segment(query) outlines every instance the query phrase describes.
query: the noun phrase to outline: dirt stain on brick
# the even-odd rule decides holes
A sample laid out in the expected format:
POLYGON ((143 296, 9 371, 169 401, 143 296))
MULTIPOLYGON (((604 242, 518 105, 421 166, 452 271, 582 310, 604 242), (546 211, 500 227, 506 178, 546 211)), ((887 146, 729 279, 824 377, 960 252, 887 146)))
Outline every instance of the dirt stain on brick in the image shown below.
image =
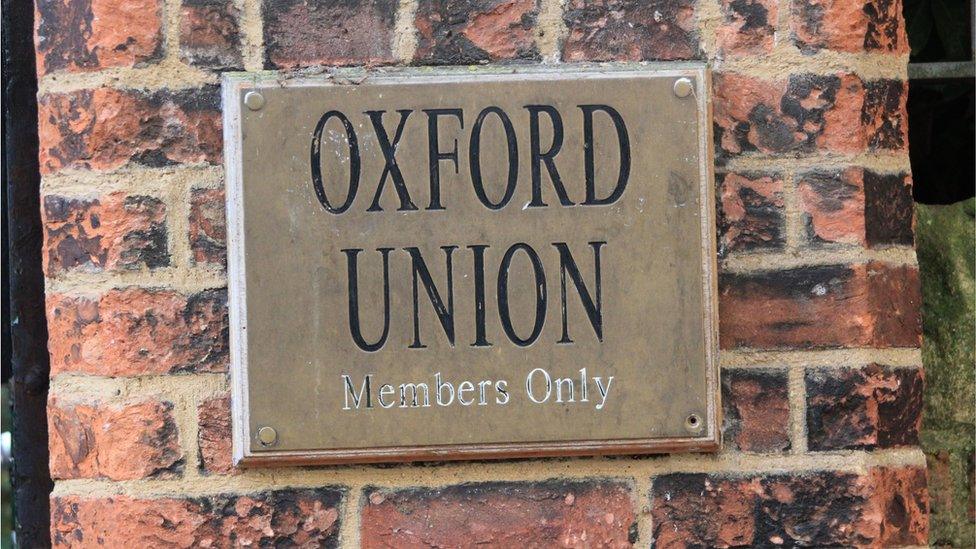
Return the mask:
POLYGON ((393 54, 391 48, 396 7, 396 0, 265 0, 263 4, 264 38, 266 49, 265 69, 292 68, 315 65, 373 65, 393 62, 393 54))

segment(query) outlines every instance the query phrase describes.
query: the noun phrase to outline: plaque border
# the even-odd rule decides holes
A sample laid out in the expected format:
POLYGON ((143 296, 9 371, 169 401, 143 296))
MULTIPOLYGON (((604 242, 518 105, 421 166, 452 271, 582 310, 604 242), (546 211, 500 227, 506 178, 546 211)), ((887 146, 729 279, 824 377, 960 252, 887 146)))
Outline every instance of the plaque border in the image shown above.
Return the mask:
POLYGON ((359 68, 335 69, 323 74, 310 76, 306 74, 229 72, 222 75, 222 95, 225 189, 227 225, 227 260, 233 460, 234 466, 292 466, 367 463, 637 454, 656 454, 680 452, 711 452, 719 450, 721 415, 718 358, 717 278, 713 141, 712 137, 711 75, 706 63, 620 63, 595 65, 503 67, 498 66, 425 68, 385 68, 382 73, 359 68), (618 439, 404 446, 323 450, 272 450, 255 452, 250 449, 246 332, 246 281, 245 277, 241 116, 244 93, 253 90, 287 87, 356 85, 366 79, 399 82, 420 77, 427 81, 448 83, 466 81, 474 77, 492 80, 506 80, 516 75, 539 80, 576 75, 588 79, 649 72, 659 77, 690 77, 694 79, 693 97, 698 106, 699 142, 699 176, 701 214, 703 291, 702 321, 705 335, 706 387, 706 427, 699 436, 637 439, 618 439))

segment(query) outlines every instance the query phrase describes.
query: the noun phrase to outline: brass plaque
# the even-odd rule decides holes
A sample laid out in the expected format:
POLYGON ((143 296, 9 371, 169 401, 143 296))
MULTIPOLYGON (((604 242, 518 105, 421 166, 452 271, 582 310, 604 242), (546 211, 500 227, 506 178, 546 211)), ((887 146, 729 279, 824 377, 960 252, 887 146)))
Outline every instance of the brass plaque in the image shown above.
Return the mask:
POLYGON ((707 73, 701 65, 674 69, 635 67, 616 69, 396 72, 373 75, 276 80, 230 75, 224 82, 235 459, 247 463, 319 463, 711 450, 718 446, 714 233, 707 73))

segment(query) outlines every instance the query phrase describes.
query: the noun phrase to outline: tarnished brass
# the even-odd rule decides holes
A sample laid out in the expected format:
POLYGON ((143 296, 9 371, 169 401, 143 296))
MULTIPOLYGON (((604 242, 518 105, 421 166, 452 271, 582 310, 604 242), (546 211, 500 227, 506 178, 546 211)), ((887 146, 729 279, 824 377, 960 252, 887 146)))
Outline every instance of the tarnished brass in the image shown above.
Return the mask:
POLYGON ((264 104, 264 98, 262 94, 256 91, 252 91, 245 94, 244 99, 244 103, 250 110, 254 111, 258 110, 262 108, 264 104))
POLYGON ((270 446, 276 443, 277 439, 277 433, 274 428, 265 426, 258 429, 258 440, 262 446, 270 446))
POLYGON ((683 98, 688 97, 692 93, 694 89, 694 85, 689 78, 679 78, 675 81, 673 91, 678 97, 683 98))
POLYGON ((402 72, 280 80, 228 75, 224 88, 235 459, 250 465, 710 450, 718 445, 714 217, 706 70, 694 64, 681 68, 628 67, 615 69, 402 72))

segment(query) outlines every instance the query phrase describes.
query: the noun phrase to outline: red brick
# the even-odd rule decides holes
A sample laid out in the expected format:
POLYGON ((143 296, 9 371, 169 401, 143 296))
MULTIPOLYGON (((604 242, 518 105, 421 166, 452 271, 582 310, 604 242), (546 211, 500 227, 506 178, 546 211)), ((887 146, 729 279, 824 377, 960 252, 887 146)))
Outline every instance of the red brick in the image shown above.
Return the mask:
POLYGON ((197 444, 200 456, 200 469, 205 473, 227 474, 234 471, 232 463, 232 446, 231 407, 229 395, 207 399, 198 406, 198 423, 199 427, 197 444))
POLYGON ((827 49, 845 52, 879 51, 906 54, 909 50, 902 10, 902 3, 897 0, 868 0, 862 1, 840 0, 801 0, 793 4, 791 15, 791 28, 795 45, 806 53, 814 53, 823 49, 827 49))
POLYGON ((414 58, 416 62, 430 64, 464 64, 483 63, 504 60, 539 60, 540 56, 534 40, 534 31, 539 9, 537 0, 419 0, 415 23, 418 35, 418 46, 414 58))
POLYGON ((771 173, 727 173, 717 175, 719 246, 720 257, 731 252, 767 249, 782 249, 785 243, 785 230, 783 180, 781 174, 771 173))
POLYGON ((929 497, 926 470, 922 468, 906 467, 907 468, 880 467, 869 470, 870 500, 878 518, 878 534, 874 544, 880 547, 888 547, 904 545, 925 545, 928 539, 929 519, 929 497))
POLYGON ((828 152, 841 153, 855 153, 870 150, 905 150, 906 111, 903 106, 906 96, 901 81, 880 80, 865 83, 854 74, 825 75, 795 74, 784 80, 765 80, 733 73, 716 74, 713 83, 714 133, 718 158, 756 152, 767 154, 828 152))
POLYGON ((776 24, 778 16, 778 0, 722 0, 721 4, 723 20, 716 30, 717 45, 721 54, 728 56, 741 56, 767 53, 772 50, 776 24))
POLYGON ((564 61, 630 61, 693 59, 700 55, 695 16, 695 0, 652 1, 632 0, 568 0, 563 17, 568 33, 562 44, 562 57, 564 61))
POLYGON ((719 277, 720 345, 726 349, 743 347, 762 348, 889 347, 918 347, 920 343, 920 288, 917 268, 910 266, 895 266, 877 262, 859 265, 832 265, 745 274, 724 273, 719 277))
POLYGON ((808 446, 813 452, 845 449, 867 449, 917 445, 921 422, 923 379, 921 369, 895 369, 874 364, 863 368, 845 368, 811 369, 806 372, 808 446))
POLYGON ((362 515, 361 543, 363 548, 460 547, 630 547, 636 540, 635 513, 631 490, 623 483, 596 480, 575 482, 465 484, 437 489, 410 489, 394 491, 367 488, 362 515))
POLYGON ((51 476, 56 479, 91 478, 108 478, 114 480, 126 480, 153 477, 170 477, 181 473, 184 460, 170 403, 153 400, 115 405, 97 404, 63 404, 55 397, 51 397, 48 408, 48 423, 51 476))
POLYGON ((871 262, 858 269, 861 278, 867 284, 871 304, 870 309, 877 312, 875 330, 871 342, 880 347, 897 347, 901 346, 916 347, 921 345, 921 292, 918 268, 911 266, 894 267, 880 262, 871 262))
POLYGON ((55 547, 190 547, 337 547, 340 521, 339 507, 343 496, 341 489, 328 488, 290 489, 243 495, 224 494, 182 499, 167 498, 147 499, 119 496, 100 498, 87 498, 80 496, 53 497, 51 503, 51 520, 52 542, 55 547))
POLYGON ((851 153, 865 148, 864 134, 860 126, 852 121, 859 118, 864 92, 860 79, 853 75, 824 76, 805 74, 791 75, 786 81, 769 81, 731 73, 717 75, 714 81, 714 118, 716 143, 720 153, 731 154, 756 151, 766 153, 807 152, 822 150, 851 153))
POLYGON ((813 472, 743 476, 679 473, 655 478, 652 485, 653 547, 839 546, 884 547, 895 545, 921 545, 927 543, 928 507, 924 468, 873 468, 863 475, 837 472, 813 472))
POLYGON ((162 201, 154 197, 116 192, 96 198, 73 198, 57 195, 48 195, 43 198, 44 238, 43 264, 47 276, 54 277, 74 269, 95 272, 164 267, 170 265, 170 256, 167 247, 166 208, 162 201))
POLYGON ((66 168, 104 170, 120 167, 128 163, 154 167, 185 163, 220 164, 222 156, 222 135, 218 86, 207 86, 201 89, 149 92, 103 88, 45 95, 39 99, 39 132, 41 173, 50 174, 66 168))
POLYGON ((842 243, 864 245, 875 247, 890 245, 912 245, 914 241, 914 204, 911 193, 911 179, 905 174, 880 174, 862 168, 853 167, 841 170, 818 170, 801 174, 798 179, 800 204, 805 220, 807 237, 811 243, 842 243))
POLYGON ((190 196, 189 236, 193 259, 196 264, 212 264, 220 266, 226 266, 226 231, 224 190, 220 189, 194 189, 190 196))
POLYGON ((733 73, 716 73, 713 77, 713 125, 717 157, 757 151, 767 153, 788 151, 795 146, 799 138, 795 121, 787 119, 781 108, 785 87, 785 82, 764 80, 733 73))
POLYGON ((790 449, 790 412, 787 374, 785 370, 732 369, 722 371, 723 440, 725 447, 742 451, 767 453, 782 452, 790 449))
POLYGON ((72 296, 57 294, 49 295, 47 302, 51 374, 73 372, 109 376, 131 376, 188 372, 226 372, 228 357, 228 327, 225 290, 208 290, 188 296, 171 290, 131 288, 111 290, 97 297, 72 296))
POLYGON ((815 244, 830 243, 865 244, 864 187, 864 170, 860 168, 848 168, 841 170, 821 170, 800 174, 797 185, 808 241, 815 244))
POLYGON ((160 59, 162 55, 162 0, 36 0, 35 42, 37 50, 37 69, 39 75, 61 70, 74 72, 99 70, 114 67, 130 67, 160 59))
POLYGON ((330 0, 264 0, 263 9, 266 56, 265 68, 291 68, 315 65, 369 65, 393 62, 392 46, 394 22, 397 4, 396 0, 370 0, 337 2, 330 0))
POLYGON ((188 64, 218 70, 239 70, 243 67, 240 46, 239 11, 235 6, 233 0, 183 0, 181 9, 180 30, 180 49, 181 59, 188 64))

